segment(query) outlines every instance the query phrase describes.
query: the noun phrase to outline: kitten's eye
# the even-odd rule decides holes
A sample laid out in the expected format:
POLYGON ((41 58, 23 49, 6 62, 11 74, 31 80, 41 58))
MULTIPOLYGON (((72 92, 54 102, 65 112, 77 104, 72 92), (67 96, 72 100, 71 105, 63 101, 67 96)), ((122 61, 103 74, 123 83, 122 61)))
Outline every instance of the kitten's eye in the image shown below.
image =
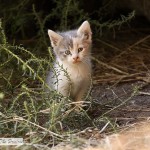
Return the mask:
POLYGON ((68 50, 66 50, 65 53, 66 55, 70 55, 72 53, 68 50))
POLYGON ((78 53, 82 51, 84 49, 82 48, 78 48, 78 53))

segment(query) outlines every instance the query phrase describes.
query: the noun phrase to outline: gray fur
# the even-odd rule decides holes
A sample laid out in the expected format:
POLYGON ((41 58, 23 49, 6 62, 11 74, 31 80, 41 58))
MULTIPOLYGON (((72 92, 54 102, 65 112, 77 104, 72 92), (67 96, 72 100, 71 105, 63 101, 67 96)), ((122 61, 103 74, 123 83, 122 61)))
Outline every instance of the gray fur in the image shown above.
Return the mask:
POLYGON ((89 23, 86 20, 79 28, 78 30, 73 30, 65 32, 57 32, 57 33, 51 30, 48 31, 53 49, 55 53, 56 57, 56 59, 54 63, 54 72, 52 69, 49 73, 47 80, 48 85, 53 89, 58 91, 59 92, 64 96, 69 96, 76 101, 81 101, 86 92, 90 85, 91 71, 91 59, 90 55, 91 43, 92 43, 91 38, 91 31, 89 23), (77 49, 82 48, 81 52, 77 49), (67 54, 66 51, 70 51, 67 54))

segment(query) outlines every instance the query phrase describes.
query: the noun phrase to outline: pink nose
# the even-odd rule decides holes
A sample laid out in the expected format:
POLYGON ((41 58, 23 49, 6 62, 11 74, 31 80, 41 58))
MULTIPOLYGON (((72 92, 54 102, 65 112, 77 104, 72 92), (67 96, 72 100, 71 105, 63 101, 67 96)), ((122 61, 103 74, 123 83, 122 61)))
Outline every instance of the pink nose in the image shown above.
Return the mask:
POLYGON ((78 57, 74 57, 73 60, 76 61, 80 58, 77 56, 78 57))

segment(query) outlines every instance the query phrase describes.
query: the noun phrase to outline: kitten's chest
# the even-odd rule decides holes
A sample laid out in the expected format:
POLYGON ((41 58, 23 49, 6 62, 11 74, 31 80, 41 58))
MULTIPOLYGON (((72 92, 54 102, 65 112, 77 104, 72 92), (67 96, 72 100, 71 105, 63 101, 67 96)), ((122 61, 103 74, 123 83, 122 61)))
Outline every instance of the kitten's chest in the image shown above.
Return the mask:
POLYGON ((71 66, 70 68, 70 65, 67 69, 69 75, 71 80, 74 84, 82 84, 83 81, 84 83, 84 81, 89 79, 91 74, 91 70, 89 65, 81 64, 77 65, 79 66, 71 66))
POLYGON ((58 71, 58 74, 57 75, 60 82, 64 84, 68 84, 68 82, 71 82, 74 86, 81 85, 86 82, 89 81, 90 81, 91 73, 91 67, 90 63, 88 64, 82 64, 84 63, 80 64, 71 65, 65 64, 61 64, 57 67, 56 67, 58 71), (61 65, 62 67, 62 68, 60 67, 61 65))

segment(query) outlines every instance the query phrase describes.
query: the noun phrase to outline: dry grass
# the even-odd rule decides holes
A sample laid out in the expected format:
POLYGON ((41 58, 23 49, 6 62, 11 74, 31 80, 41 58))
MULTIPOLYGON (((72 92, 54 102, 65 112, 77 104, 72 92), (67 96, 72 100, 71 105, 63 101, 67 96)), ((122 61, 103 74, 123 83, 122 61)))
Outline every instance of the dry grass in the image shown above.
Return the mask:
POLYGON ((98 40, 104 47, 107 50, 113 50, 113 53, 117 52, 115 53, 117 54, 113 55, 104 62, 101 61, 97 58, 93 58, 93 61, 96 61, 99 65, 96 70, 96 76, 94 76, 94 83, 98 84, 103 83, 118 83, 122 82, 139 81, 139 80, 144 81, 149 83, 149 71, 150 65, 149 61, 150 49, 150 45, 149 43, 150 39, 150 35, 145 35, 145 36, 135 41, 134 40, 136 39, 131 39, 130 43, 133 40, 133 44, 128 45, 128 41, 125 41, 126 47, 122 47, 125 46, 120 44, 122 43, 118 43, 118 47, 114 46, 118 42, 114 43, 112 42, 114 45, 111 44, 103 41, 102 40, 98 40))
POLYGON ((93 141, 89 139, 90 140, 86 141, 82 139, 78 139, 78 143, 77 140, 75 145, 75 143, 69 144, 62 143, 51 149, 55 150, 59 150, 63 149, 68 150, 73 150, 71 149, 78 150, 80 149, 85 150, 140 150, 149 150, 150 144, 149 142, 150 138, 150 122, 148 121, 144 122, 143 122, 136 124, 132 124, 132 125, 125 128, 124 129, 122 128, 121 132, 107 136, 104 138, 97 140, 93 141), (79 144, 80 142, 80 146, 76 147, 77 143, 79 144))

